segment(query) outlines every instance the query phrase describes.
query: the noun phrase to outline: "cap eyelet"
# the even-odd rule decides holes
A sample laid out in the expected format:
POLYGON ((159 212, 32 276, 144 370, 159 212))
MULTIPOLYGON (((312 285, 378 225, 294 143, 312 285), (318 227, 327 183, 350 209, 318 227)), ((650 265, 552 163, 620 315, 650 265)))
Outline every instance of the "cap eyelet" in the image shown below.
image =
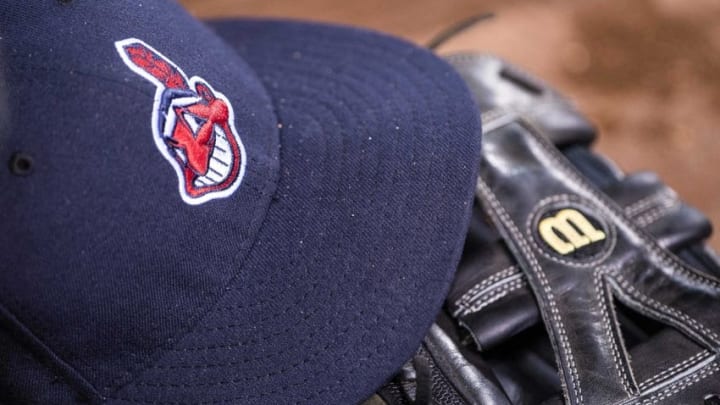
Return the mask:
POLYGON ((67 5, 73 2, 73 0, 58 0, 56 1, 62 5, 67 5))
POLYGON ((12 174, 23 177, 31 175, 33 171, 34 162, 33 159, 30 155, 20 152, 15 152, 12 156, 10 160, 9 167, 12 174))

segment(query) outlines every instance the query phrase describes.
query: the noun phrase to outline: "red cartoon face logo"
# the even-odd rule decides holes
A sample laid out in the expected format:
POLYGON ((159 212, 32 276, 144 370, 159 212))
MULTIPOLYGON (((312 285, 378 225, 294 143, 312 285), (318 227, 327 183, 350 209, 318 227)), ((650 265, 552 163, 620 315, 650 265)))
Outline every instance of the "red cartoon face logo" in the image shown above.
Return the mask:
POLYGON ((180 193, 184 201, 193 205, 201 204, 210 200, 230 196, 238 187, 244 174, 246 158, 244 147, 234 127, 234 117, 231 104, 223 94, 217 92, 202 78, 195 76, 188 79, 181 69, 153 48, 139 40, 133 38, 116 42, 116 48, 129 68, 157 86, 152 119, 152 128, 156 145, 166 159, 174 168, 178 176, 180 193))

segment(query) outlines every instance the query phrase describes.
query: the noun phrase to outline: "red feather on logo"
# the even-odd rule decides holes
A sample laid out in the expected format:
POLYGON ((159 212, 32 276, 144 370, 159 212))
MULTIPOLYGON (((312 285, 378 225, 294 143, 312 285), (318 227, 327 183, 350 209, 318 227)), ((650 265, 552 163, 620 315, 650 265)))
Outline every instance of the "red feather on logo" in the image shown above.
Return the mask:
POLYGON ((156 78, 168 88, 187 89, 188 85, 180 72, 162 56, 155 53, 140 43, 126 44, 123 48, 131 61, 137 66, 156 78))

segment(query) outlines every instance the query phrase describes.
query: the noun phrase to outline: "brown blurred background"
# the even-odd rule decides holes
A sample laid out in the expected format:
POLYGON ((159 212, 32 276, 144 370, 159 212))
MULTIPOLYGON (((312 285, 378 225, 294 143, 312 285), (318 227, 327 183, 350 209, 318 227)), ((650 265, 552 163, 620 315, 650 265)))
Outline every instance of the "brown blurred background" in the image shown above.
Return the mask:
MULTIPOLYGON (((200 17, 265 16, 298 18, 345 23, 377 29, 401 36, 419 44, 427 43, 434 35, 457 22, 478 13, 495 12, 496 18, 472 28, 455 37, 439 49, 440 53, 470 50, 489 52, 499 55, 548 81, 574 100, 602 131, 597 148, 613 158, 625 171, 648 170, 656 171, 686 200, 708 214, 720 227, 720 189, 717 185, 720 166, 720 116, 720 1, 714 0, 589 0, 580 2, 567 0, 435 0, 366 0, 362 1, 300 0, 180 0, 190 11, 200 17)), ((715 235, 712 245, 720 249, 720 235, 715 235)))

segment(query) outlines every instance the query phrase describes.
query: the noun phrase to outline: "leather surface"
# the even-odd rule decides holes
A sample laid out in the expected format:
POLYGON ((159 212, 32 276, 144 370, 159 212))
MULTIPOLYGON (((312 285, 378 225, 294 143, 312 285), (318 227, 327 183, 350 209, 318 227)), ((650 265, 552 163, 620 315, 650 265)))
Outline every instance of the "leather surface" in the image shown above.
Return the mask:
MULTIPOLYGON (((491 216, 505 238, 534 293, 545 325, 555 352, 563 387, 563 395, 567 403, 612 403, 645 396, 635 378, 613 309, 612 298, 616 299, 649 317, 668 323, 686 334, 707 350, 716 350, 719 342, 717 336, 720 322, 708 308, 718 303, 720 286, 716 279, 689 268, 668 252, 625 215, 624 210, 583 179, 537 131, 526 123, 512 122, 486 135, 486 145, 495 153, 487 153, 478 185, 478 191, 491 216), (588 258, 569 260, 549 254, 535 238, 534 220, 538 213, 556 207, 576 207, 602 222, 607 238, 603 251, 588 258)), ((713 370, 717 365, 713 358, 703 370, 713 370)))
MULTIPOLYGON (((459 394, 467 383, 483 396, 460 395, 466 403, 567 404, 695 404, 720 391, 720 364, 716 356, 720 345, 720 319, 715 313, 720 301, 720 283, 717 257, 703 244, 713 229, 704 215, 686 204, 652 172, 625 174, 611 162, 588 149, 596 135, 592 125, 568 102, 547 85, 496 58, 482 55, 461 55, 449 59, 470 85, 483 112, 483 153, 474 214, 459 270, 437 326, 453 344, 436 346, 432 361, 459 354, 464 362, 436 367, 459 394)), ((395 380, 397 394, 410 384, 421 393, 425 380, 416 374, 395 380)), ((392 403, 425 403, 426 396, 412 394, 392 403)), ((436 338, 431 331, 425 342, 426 348, 436 338)), ((439 393, 428 402, 444 403, 439 393)))

